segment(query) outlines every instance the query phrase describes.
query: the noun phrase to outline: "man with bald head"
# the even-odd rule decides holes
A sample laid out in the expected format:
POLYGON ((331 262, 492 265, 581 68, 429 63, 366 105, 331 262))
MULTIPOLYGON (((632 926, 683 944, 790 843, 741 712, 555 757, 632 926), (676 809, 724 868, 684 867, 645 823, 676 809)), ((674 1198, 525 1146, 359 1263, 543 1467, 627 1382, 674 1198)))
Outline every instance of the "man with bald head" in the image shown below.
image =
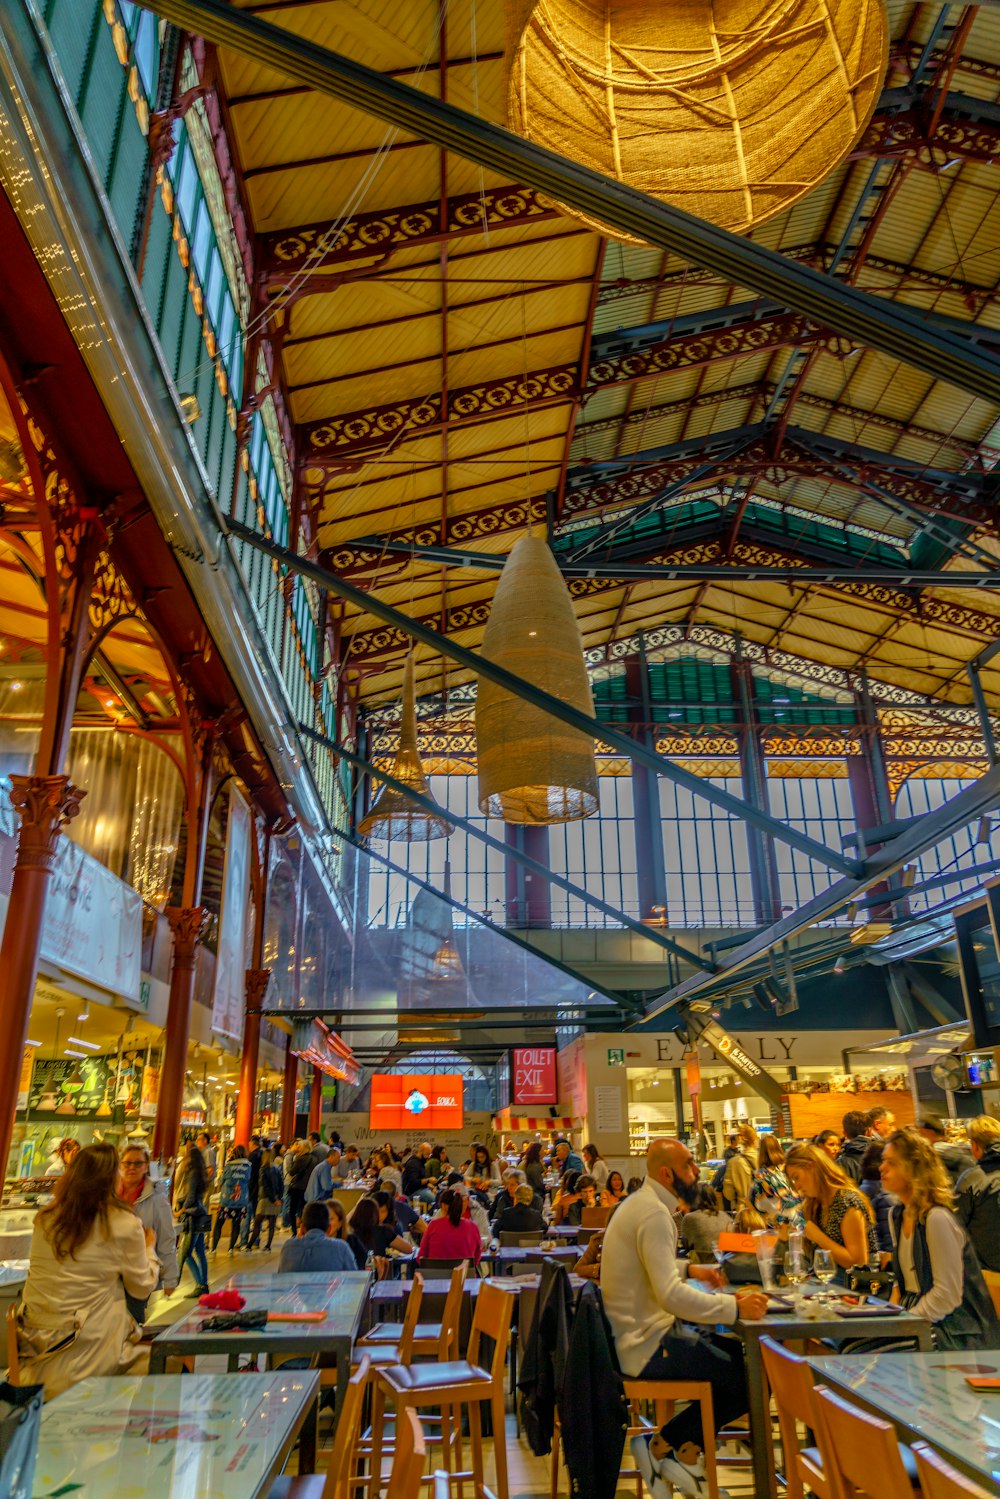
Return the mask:
MULTIPOLYGON (((677 1139, 654 1139, 646 1153, 647 1176, 641 1188, 619 1204, 604 1233, 600 1283, 603 1300, 614 1334, 619 1363, 626 1378, 674 1379, 710 1382, 712 1387, 715 1419, 719 1429, 748 1411, 748 1402, 741 1346, 736 1340, 715 1335, 713 1326, 763 1316, 768 1298, 758 1289, 742 1288, 734 1295, 721 1293, 722 1274, 715 1266, 694 1266, 677 1259, 677 1231, 674 1216, 679 1207, 693 1206, 699 1170, 688 1148, 677 1139)), ((672 1487, 684 1495, 708 1496, 703 1443, 713 1437, 702 1433, 700 1405, 691 1404, 650 1437, 644 1434, 632 1438, 632 1453, 654 1499, 669 1499, 672 1487)))

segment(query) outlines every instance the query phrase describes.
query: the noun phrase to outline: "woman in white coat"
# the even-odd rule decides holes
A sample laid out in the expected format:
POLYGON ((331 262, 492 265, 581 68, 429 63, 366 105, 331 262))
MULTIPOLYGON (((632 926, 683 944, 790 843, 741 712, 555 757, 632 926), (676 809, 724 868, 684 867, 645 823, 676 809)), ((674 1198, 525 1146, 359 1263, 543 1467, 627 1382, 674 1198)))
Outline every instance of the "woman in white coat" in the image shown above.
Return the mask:
POLYGON ((22 1383, 42 1383, 49 1400, 86 1376, 123 1373, 140 1352, 137 1327, 127 1308, 125 1295, 146 1299, 158 1283, 160 1271, 152 1230, 145 1230, 132 1208, 118 1198, 118 1156, 111 1144, 96 1144, 83 1149, 60 1180, 53 1202, 37 1214, 30 1252, 29 1269, 18 1319, 18 1339, 22 1383))

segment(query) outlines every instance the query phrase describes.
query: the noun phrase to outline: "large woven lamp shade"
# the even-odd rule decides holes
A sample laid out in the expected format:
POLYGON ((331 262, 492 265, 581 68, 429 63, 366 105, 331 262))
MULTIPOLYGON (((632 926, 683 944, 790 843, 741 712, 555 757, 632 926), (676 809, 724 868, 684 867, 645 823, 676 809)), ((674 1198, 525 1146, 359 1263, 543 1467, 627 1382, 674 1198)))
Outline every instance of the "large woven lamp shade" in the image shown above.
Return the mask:
MULTIPOLYGON (((593 739, 480 676, 477 687, 476 724, 480 811, 514 824, 553 824, 590 816, 599 804, 593 739)), ((593 702, 580 633, 568 592, 550 549, 543 539, 528 535, 516 542, 501 573, 481 648, 482 656, 592 717, 593 702)))
MULTIPOLYGON (((358 831, 362 836, 382 840, 425 841, 450 835, 455 829, 440 808, 434 813, 426 810, 390 785, 383 785, 366 816, 359 822, 358 831)), ((407 654, 404 669, 400 738, 397 756, 392 772, 393 777, 423 796, 432 800, 430 789, 417 749, 415 687, 413 652, 407 654)))
MULTIPOLYGON (((507 0, 507 123, 513 132, 735 232, 747 232, 805 196, 847 156, 866 128, 886 76, 889 30, 881 0, 589 0, 507 0)), ((563 211, 619 238, 626 237, 563 205, 563 211)))

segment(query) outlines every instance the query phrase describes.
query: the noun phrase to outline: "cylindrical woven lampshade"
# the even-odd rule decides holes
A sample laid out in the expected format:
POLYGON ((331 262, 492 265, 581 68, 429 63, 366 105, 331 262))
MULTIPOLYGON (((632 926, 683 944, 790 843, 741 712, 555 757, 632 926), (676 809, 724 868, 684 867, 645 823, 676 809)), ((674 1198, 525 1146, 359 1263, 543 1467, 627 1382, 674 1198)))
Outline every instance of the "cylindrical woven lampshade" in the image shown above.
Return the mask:
MULTIPOLYGON (((804 197, 846 157, 866 128, 886 76, 889 33, 882 0, 668 0, 507 0, 507 124, 514 132, 714 223, 744 233, 804 197)), ((560 204, 564 212, 620 239, 625 237, 560 204)))
MULTIPOLYGON (((408 799, 403 793, 388 785, 383 785, 370 809, 357 828, 362 836, 382 840, 425 841, 450 835, 455 829, 441 809, 435 815, 408 799)), ((425 797, 433 799, 417 750, 414 664, 412 651, 407 654, 404 670, 400 738, 396 761, 392 773, 394 778, 425 797)))
MULTIPOLYGON (((594 739, 481 677, 477 687, 476 720, 480 811, 514 824, 553 824, 589 816, 598 808, 594 739)), ((566 586, 545 540, 525 535, 514 546, 501 573, 480 652, 485 658, 593 717, 593 700, 578 626, 566 586)))

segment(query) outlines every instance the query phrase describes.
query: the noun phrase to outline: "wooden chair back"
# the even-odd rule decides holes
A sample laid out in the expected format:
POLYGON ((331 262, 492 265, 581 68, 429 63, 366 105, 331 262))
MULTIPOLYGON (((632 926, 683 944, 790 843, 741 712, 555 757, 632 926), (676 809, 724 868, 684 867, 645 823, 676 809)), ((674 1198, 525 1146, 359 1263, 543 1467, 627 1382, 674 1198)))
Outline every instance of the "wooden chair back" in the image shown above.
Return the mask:
POLYGON ((20 1385, 20 1370, 17 1328, 17 1307, 15 1303, 11 1303, 8 1307, 6 1315, 6 1343, 8 1367, 7 1378, 8 1382, 13 1385, 20 1385))
POLYGON ((982 1273, 991 1297, 997 1316, 1000 1317, 1000 1272, 992 1271, 984 1269, 982 1273))
POLYGON ((581 1211, 581 1227, 594 1230, 604 1228, 607 1223, 611 1209, 601 1206, 583 1207, 581 1211))
POLYGON ((499 1232, 499 1244, 501 1248, 509 1248, 532 1247, 540 1244, 545 1236, 543 1231, 524 1231, 510 1230, 499 1232))
POLYGON ((469 1362, 475 1364, 479 1362, 480 1345, 483 1338, 490 1338, 494 1344, 490 1372, 493 1379, 503 1381, 508 1352, 515 1296, 513 1292, 501 1289, 501 1284, 487 1279, 479 1287, 468 1350, 469 1362))
POLYGON ((784 1462, 786 1486, 789 1499, 803 1499, 807 1487, 822 1499, 832 1499, 824 1452, 824 1466, 820 1468, 802 1452, 796 1423, 801 1422, 810 1429, 814 1424, 812 1396, 813 1376, 806 1359, 770 1338, 762 1337, 760 1345, 767 1380, 776 1403, 784 1462))
POLYGON ((449 1290, 442 1310, 438 1348, 438 1362, 447 1362, 459 1358, 459 1336, 466 1281, 470 1262, 462 1260, 452 1271, 449 1290))
POLYGON ((398 1345, 400 1363, 409 1364, 412 1360, 414 1338, 423 1300, 424 1280, 421 1272, 415 1272, 407 1300, 401 1334, 398 1345))
POLYGON ((468 1262, 456 1258, 448 1259, 436 1259, 424 1258, 419 1261, 419 1268, 427 1279, 448 1278, 457 1265, 468 1262))
POLYGON ((412 1407, 401 1410, 396 1424, 395 1451, 386 1499, 418 1499, 421 1489, 426 1451, 426 1441, 419 1417, 416 1411, 412 1407))
POLYGON ((990 1499, 988 1491, 973 1480, 958 1472, 944 1457, 928 1444, 916 1441, 911 1447, 916 1459, 920 1483, 920 1492, 924 1499, 990 1499))
POLYGON ((351 1471, 356 1458, 356 1450, 360 1434, 365 1391, 369 1373, 370 1359, 365 1356, 349 1379, 342 1409, 338 1414, 337 1440, 331 1452, 321 1499, 355 1499, 358 1483, 351 1471))
POLYGON ((818 1385, 813 1388, 813 1415, 822 1439, 824 1462, 831 1488, 832 1499, 854 1499, 856 1492, 874 1499, 913 1499, 913 1488, 902 1463, 895 1431, 891 1424, 859 1408, 826 1386, 818 1385))

